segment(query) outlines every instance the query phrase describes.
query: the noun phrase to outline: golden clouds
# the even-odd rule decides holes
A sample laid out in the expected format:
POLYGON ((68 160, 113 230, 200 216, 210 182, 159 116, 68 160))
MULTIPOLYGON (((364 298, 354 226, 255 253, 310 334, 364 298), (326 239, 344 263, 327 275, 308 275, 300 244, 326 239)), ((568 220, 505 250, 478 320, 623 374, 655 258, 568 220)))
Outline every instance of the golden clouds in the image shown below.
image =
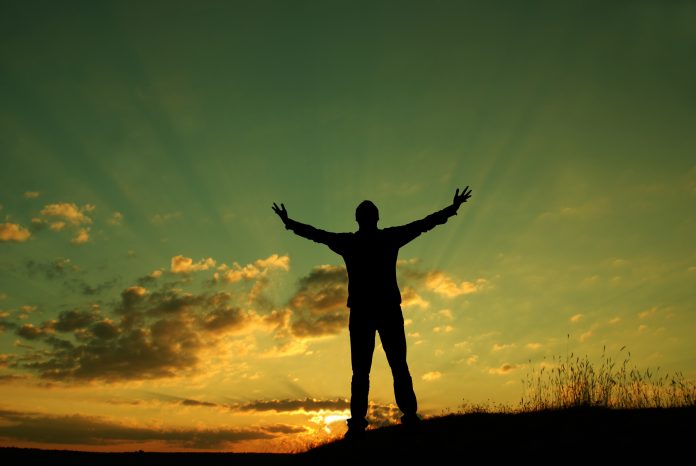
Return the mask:
POLYGON ((437 371, 432 371, 424 374, 422 374, 424 375, 420 378, 425 381, 430 382, 437 380, 441 378, 443 374, 441 372, 437 371))
POLYGON ((71 240, 71 243, 74 244, 78 245, 83 244, 89 241, 89 229, 87 228, 80 228, 75 235, 71 240))
POLYGON ((56 203, 46 205, 40 212, 42 215, 50 217, 59 217, 73 225, 92 224, 92 219, 86 214, 92 212, 95 208, 95 206, 91 204, 85 204, 84 206, 80 207, 73 203, 56 203))
POLYGON ((450 277, 443 272, 439 271, 431 271, 426 274, 425 279, 425 286, 430 290, 441 295, 452 298, 457 296, 470 294, 478 292, 486 288, 489 284, 486 279, 480 278, 472 282, 466 281, 456 282, 450 277))
POLYGON ((174 273, 187 273, 197 271, 207 270, 210 268, 215 266, 216 262, 215 260, 209 257, 194 263, 193 259, 180 255, 172 257, 170 270, 174 273))
POLYGON ((278 254, 274 254, 265 259, 259 259, 254 263, 260 268, 274 268, 281 269, 287 271, 289 270, 289 256, 287 255, 279 256, 278 254))
POLYGON ((231 267, 223 264, 218 268, 219 272, 216 272, 214 276, 215 281, 222 279, 229 283, 235 283, 243 280, 248 281, 265 274, 270 270, 274 269, 288 271, 290 267, 290 260, 288 255, 282 255, 274 254, 264 259, 259 259, 252 263, 242 266, 235 261, 231 267))
POLYGON ((18 224, 10 223, 0 223, 0 242, 24 242, 28 240, 31 236, 31 232, 27 229, 18 224))

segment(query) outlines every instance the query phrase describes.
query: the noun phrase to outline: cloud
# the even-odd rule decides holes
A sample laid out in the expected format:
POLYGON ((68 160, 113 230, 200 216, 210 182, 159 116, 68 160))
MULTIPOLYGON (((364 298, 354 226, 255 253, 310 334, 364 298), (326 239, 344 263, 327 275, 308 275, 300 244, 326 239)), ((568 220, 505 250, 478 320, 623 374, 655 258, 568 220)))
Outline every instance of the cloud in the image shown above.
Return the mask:
POLYGON ((71 240, 71 243, 74 244, 78 245, 83 244, 89 241, 89 228, 80 228, 75 235, 71 240))
POLYGON ((58 222, 54 222, 50 223, 49 228, 53 231, 61 231, 65 228, 66 224, 65 222, 61 221, 56 221, 58 222))
POLYGON ((12 374, 4 374, 0 375, 0 384, 10 384, 17 381, 24 380, 28 377, 24 376, 21 376, 12 374))
POLYGON ((88 296, 93 296, 98 295, 111 288, 116 285, 119 280, 118 278, 114 278, 100 283, 90 284, 80 279, 73 279, 66 282, 66 285, 78 291, 83 295, 88 296))
POLYGON ((120 225, 122 221, 124 216, 121 212, 116 211, 116 212, 111 213, 113 214, 108 218, 107 222, 112 225, 120 225))
POLYGON ((382 404, 370 403, 367 418, 371 426, 376 427, 382 427, 399 423, 402 413, 396 405, 390 404, 382 404))
POLYGON ((94 205, 88 204, 80 207, 73 203, 57 203, 55 204, 47 204, 40 212, 41 214, 48 217, 59 217, 71 224, 76 226, 86 224, 92 224, 92 219, 87 214, 95 209, 94 205))
POLYGON ((237 411, 241 411, 289 413, 299 412, 304 413, 324 411, 340 411, 350 409, 350 404, 349 400, 343 399, 325 400, 310 398, 304 399, 258 400, 254 401, 232 406, 231 408, 237 411))
POLYGON ((579 341, 582 342, 586 340, 594 335, 594 329, 590 329, 585 332, 581 333, 579 337, 579 341))
POLYGON ((101 417, 79 415, 52 415, 35 412, 23 412, 8 410, 0 410, 0 437, 12 441, 17 441, 71 445, 113 445, 160 441, 180 447, 206 449, 222 449, 227 445, 245 440, 273 438, 279 434, 301 432, 304 428, 274 424, 263 426, 244 428, 184 428, 126 425, 101 417))
POLYGON ((513 364, 505 363, 500 366, 501 367, 494 368, 490 368, 488 371, 489 374, 500 375, 506 375, 510 373, 517 368, 517 366, 513 364))
POLYGON ((501 344, 495 343, 492 347, 492 352, 496 352, 516 347, 514 343, 510 344, 501 344))
POLYGON ((221 352, 220 337, 258 325, 270 332, 283 322, 278 312, 262 317, 251 311, 246 311, 235 305, 235 295, 225 292, 193 294, 174 289, 149 291, 141 286, 135 285, 122 290, 120 301, 113 306, 108 316, 96 307, 61 312, 56 319, 46 321, 39 325, 27 324, 15 329, 16 334, 43 346, 14 359, 12 367, 36 372, 43 378, 60 381, 75 382, 97 380, 108 381, 156 379, 194 374, 200 369, 204 351, 221 352))
MULTIPOLYGON (((222 278, 229 283, 235 283, 243 280, 247 281, 264 276, 270 271, 274 269, 288 271, 290 266, 290 261, 289 256, 274 254, 264 259, 259 259, 252 263, 242 266, 235 261, 230 268, 225 263, 218 268, 222 274, 222 278)), ((216 281, 220 279, 220 273, 216 273, 214 277, 216 281)))
POLYGON ((258 259, 255 263, 257 267, 264 269, 275 269, 273 268, 282 269, 288 272, 289 268, 289 256, 285 255, 281 256, 277 254, 274 254, 265 259, 258 259))
POLYGON ((190 273, 190 272, 206 270, 215 266, 216 262, 215 260, 209 257, 194 263, 192 258, 190 258, 180 255, 178 255, 171 258, 171 271, 174 273, 190 273))
POLYGON ((66 258, 57 258, 48 262, 37 262, 33 260, 29 260, 25 262, 25 266, 30 276, 34 276, 40 274, 49 279, 62 278, 70 274, 80 271, 80 268, 72 263, 70 259, 66 258))
POLYGON ((458 284, 451 278, 443 272, 439 271, 431 271, 426 274, 425 281, 426 288, 437 293, 450 298, 478 292, 488 287, 488 280, 480 278, 473 282, 463 281, 458 284))
POLYGON ((585 220, 595 218, 609 212, 609 204, 607 199, 592 199, 594 200, 577 205, 571 205, 560 207, 556 209, 544 212, 538 215, 538 219, 543 221, 556 220, 567 220, 572 219, 585 220))
MULTIPOLYGON (((5 332, 3 331, 15 329, 17 328, 17 324, 13 322, 12 322, 5 319, 9 316, 9 312, 3 311, 0 315, 0 332, 5 332)), ((3 361, 1 360, 0 359, 0 363, 3 361)), ((1 367, 2 367, 2 363, 0 366, 1 367)), ((1 359, 2 355, 0 355, 1 359)))
POLYGON ((203 317, 201 325, 206 329, 210 331, 217 332, 228 331, 234 329, 241 329, 249 323, 252 317, 238 308, 230 307, 220 307, 209 312, 203 317))
POLYGON ((48 334, 46 328, 42 327, 37 327, 30 323, 20 326, 15 332, 16 334, 28 340, 36 340, 48 334))
POLYGON ((164 213, 160 214, 160 213, 156 214, 151 218, 151 222, 158 225, 161 225, 168 222, 172 220, 179 219, 183 216, 181 212, 173 212, 169 213, 164 213))
POLYGON ((402 308, 415 307, 419 307, 422 309, 426 309, 429 307, 430 303, 417 293, 413 287, 406 286, 401 293, 402 300, 401 304, 402 308))
POLYGON ((0 242, 24 242, 28 240, 31 236, 31 232, 27 229, 18 224, 10 223, 0 223, 0 242))
POLYGON ((52 328, 59 332, 70 332, 87 327, 95 321, 97 320, 97 314, 93 311, 69 310, 71 311, 64 311, 59 314, 58 319, 51 324, 51 328, 52 328))
POLYGON ((447 325, 443 326, 437 326, 433 328, 433 331, 436 333, 449 333, 453 331, 454 329, 455 328, 450 325, 447 325))
POLYGON ((26 191, 25 193, 24 191, 23 197, 27 199, 34 199, 39 197, 40 196, 40 192, 36 191, 26 191))
POLYGON ((421 376, 422 380, 430 382, 433 381, 440 379, 442 377, 442 373, 438 371, 432 371, 426 373, 421 376))
POLYGON ((313 268, 311 272, 300 279, 298 288, 288 302, 288 307, 293 311, 294 317, 291 323, 291 332, 295 335, 301 337, 313 337, 336 334, 347 327, 348 319, 347 296, 347 274, 344 266, 321 265, 313 268))
POLYGON ((211 402, 207 402, 189 399, 185 399, 181 401, 181 404, 185 406, 195 406, 212 407, 216 407, 220 405, 211 402))
POLYGON ((543 345, 541 343, 533 342, 531 343, 527 343, 526 346, 528 348, 534 350, 540 349, 543 345))
POLYGON ((650 318, 656 315, 658 311, 658 308, 654 306, 647 310, 643 311, 638 314, 638 318, 642 320, 649 318, 650 318))
POLYGON ((580 321, 583 317, 583 314, 576 314, 569 318, 571 323, 576 323, 580 321))

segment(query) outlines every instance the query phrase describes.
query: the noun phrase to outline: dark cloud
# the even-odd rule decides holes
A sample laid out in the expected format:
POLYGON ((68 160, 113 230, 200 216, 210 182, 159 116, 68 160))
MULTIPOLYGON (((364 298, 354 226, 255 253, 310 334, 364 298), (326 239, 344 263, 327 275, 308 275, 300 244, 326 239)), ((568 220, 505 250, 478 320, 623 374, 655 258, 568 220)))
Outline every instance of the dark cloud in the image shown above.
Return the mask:
POLYGON ((20 336, 28 340, 36 340, 41 338, 47 334, 46 329, 42 327, 38 327, 31 324, 25 324, 16 329, 15 333, 20 336))
POLYGON ((120 280, 118 277, 98 283, 90 284, 83 280, 78 279, 70 280, 66 285, 76 290, 83 295, 88 296, 93 296, 101 294, 117 285, 120 280))
POLYGON ((185 399, 181 401, 180 400, 180 404, 186 406, 193 406, 214 407, 218 407, 219 405, 215 403, 189 399, 185 399))
POLYGON ((309 398, 303 399, 267 400, 259 400, 233 406, 232 408, 239 411, 263 411, 286 412, 302 410, 309 412, 315 412, 321 410, 345 410, 350 408, 350 403, 347 399, 324 400, 309 398))
POLYGON ((55 341, 45 340, 53 346, 51 351, 41 351, 39 360, 23 364, 19 367, 33 370, 39 373, 42 377, 55 380, 132 380, 171 377, 185 371, 195 368, 198 362, 198 351, 204 346, 199 337, 186 322, 178 319, 161 319, 144 328, 133 328, 109 339, 100 338, 96 336, 74 345, 64 341, 62 346, 57 345, 55 341))
POLYGON ((300 279, 298 289, 290 299, 287 306, 293 311, 294 317, 290 324, 291 333, 299 337, 313 337, 336 334, 347 327, 348 318, 347 297, 347 274, 344 266, 317 266, 306 276, 300 279))
POLYGON ((15 381, 24 380, 26 379, 26 376, 22 376, 13 374, 0 374, 0 384, 7 384, 15 382, 15 381))
POLYGON ((278 434, 299 432, 304 429, 287 432, 291 426, 274 425, 246 428, 199 429, 195 428, 181 429, 136 427, 123 425, 98 417, 77 415, 57 416, 31 412, 22 412, 7 410, 0 410, 0 438, 11 441, 25 441, 43 443, 74 445, 113 445, 154 441, 163 441, 181 447, 208 449, 219 449, 228 444, 246 440, 274 438, 278 434))
POLYGON ((263 429, 267 432, 281 434, 289 434, 302 433, 307 431, 306 427, 301 426, 282 424, 276 424, 274 425, 264 426, 263 429))
POLYGON ((140 286, 133 286, 122 291, 120 301, 112 308, 113 319, 106 318, 98 309, 63 311, 57 318, 38 325, 26 324, 16 329, 16 333, 26 339, 42 343, 49 348, 33 349, 15 361, 13 368, 33 370, 43 378, 60 381, 80 381, 101 380, 105 381, 154 379, 186 374, 197 370, 200 362, 199 354, 202 350, 213 346, 220 335, 244 328, 252 322, 254 316, 233 306, 234 296, 226 291, 209 294, 194 294, 168 289, 151 292, 140 286))
POLYGON ((324 315, 316 316, 310 316, 300 317, 293 321, 292 326, 292 331, 295 336, 302 337, 317 337, 327 335, 336 334, 347 327, 348 323, 348 313, 339 311, 324 315))
POLYGON ((18 326, 16 323, 9 321, 4 318, 0 318, 0 332, 4 332, 3 331, 16 329, 18 326))
MULTIPOLYGON (((279 344, 287 344, 292 338, 306 338, 337 334, 347 327, 348 320, 346 271, 344 266, 318 266, 299 280, 297 290, 284 306, 263 312, 247 310, 243 307, 255 302, 254 293, 262 294, 265 284, 255 291, 237 292, 209 290, 199 293, 184 292, 170 282, 159 281, 160 289, 150 290, 141 285, 130 286, 121 291, 119 300, 101 309, 95 306, 85 309, 75 309, 62 312, 54 319, 36 325, 27 324, 20 327, 4 324, 22 338, 33 341, 37 348, 27 348, 22 357, 14 360, 14 368, 30 370, 46 379, 69 382, 143 380, 187 375, 199 370, 201 352, 214 347, 222 336, 243 330, 258 323, 272 333, 279 344)), ((55 276, 78 270, 66 258, 51 262, 50 269, 33 263, 29 267, 35 271, 42 270, 55 276)))
POLYGON ((120 332, 119 328, 112 321, 108 319, 93 323, 90 328, 91 333, 97 338, 105 340, 112 339, 118 336, 120 332))
POLYGON ((64 311, 59 314, 57 321, 51 325, 57 332, 71 332, 86 327, 94 322, 97 318, 96 312, 90 311, 71 310, 69 311, 64 311))
POLYGON ((46 262, 39 262, 32 260, 26 261, 25 266, 30 277, 34 277, 40 275, 48 279, 64 278, 66 276, 73 273, 79 272, 80 268, 72 263, 68 258, 57 258, 52 261, 46 262))
POLYGON ((238 308, 219 308, 211 311, 204 316, 201 322, 202 326, 206 329, 214 332, 225 331, 244 327, 249 320, 249 316, 238 308))

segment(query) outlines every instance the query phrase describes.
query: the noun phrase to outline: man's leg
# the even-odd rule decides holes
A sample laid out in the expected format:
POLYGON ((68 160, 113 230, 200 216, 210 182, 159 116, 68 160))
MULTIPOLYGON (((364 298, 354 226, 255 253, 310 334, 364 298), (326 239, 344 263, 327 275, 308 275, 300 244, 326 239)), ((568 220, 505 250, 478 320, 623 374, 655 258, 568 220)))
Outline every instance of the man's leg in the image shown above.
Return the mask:
POLYGON ((417 409, 417 402, 413 387, 412 379, 407 365, 406 356, 407 352, 403 318, 400 307, 391 310, 380 323, 378 329, 383 347, 393 374, 395 399, 398 406, 403 413, 402 421, 407 422, 418 419, 416 415, 417 409))
POLYGON ((375 343, 375 328, 364 318, 355 318, 351 313, 351 320, 349 325, 351 349, 352 376, 351 389, 351 417, 348 421, 349 430, 363 431, 367 426, 366 418, 368 407, 369 379, 370 372, 375 343))

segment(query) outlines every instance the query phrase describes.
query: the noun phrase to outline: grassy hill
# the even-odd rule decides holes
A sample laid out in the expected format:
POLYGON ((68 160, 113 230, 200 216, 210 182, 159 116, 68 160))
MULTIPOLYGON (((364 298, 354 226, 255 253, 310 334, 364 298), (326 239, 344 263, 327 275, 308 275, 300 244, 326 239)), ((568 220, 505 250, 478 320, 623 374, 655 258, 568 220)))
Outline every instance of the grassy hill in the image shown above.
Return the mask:
POLYGON ((440 417, 427 420, 415 430, 394 426, 368 431, 364 439, 356 442, 336 441, 298 454, 168 453, 94 453, 5 448, 0 451, 2 465, 72 465, 83 464, 106 465, 292 465, 447 464, 483 464, 515 461, 536 464, 589 463, 618 463, 654 461, 663 464, 684 458, 686 462, 693 460, 696 407, 632 409, 576 408, 520 413, 475 413, 440 417))

